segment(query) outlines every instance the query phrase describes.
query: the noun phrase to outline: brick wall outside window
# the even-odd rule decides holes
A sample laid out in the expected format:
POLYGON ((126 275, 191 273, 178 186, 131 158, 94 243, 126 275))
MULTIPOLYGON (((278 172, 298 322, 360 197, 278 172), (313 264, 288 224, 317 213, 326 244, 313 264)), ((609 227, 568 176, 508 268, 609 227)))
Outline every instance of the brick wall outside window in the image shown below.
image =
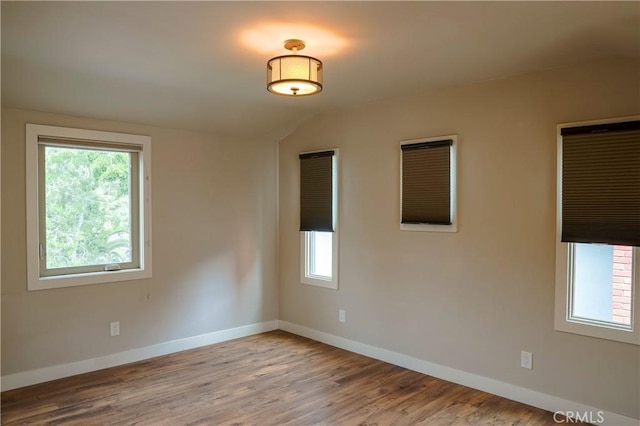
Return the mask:
POLYGON ((613 288, 612 305, 613 311, 612 321, 616 323, 629 325, 631 320, 631 299, 632 261, 633 250, 632 247, 622 246, 614 246, 613 259, 613 288))

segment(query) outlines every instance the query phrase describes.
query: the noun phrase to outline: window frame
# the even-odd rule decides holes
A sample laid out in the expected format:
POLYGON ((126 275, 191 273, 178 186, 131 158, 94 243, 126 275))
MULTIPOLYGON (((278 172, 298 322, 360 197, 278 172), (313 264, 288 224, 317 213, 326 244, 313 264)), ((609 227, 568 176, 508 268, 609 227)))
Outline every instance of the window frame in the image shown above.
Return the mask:
POLYGON ((31 291, 94 284, 150 278, 152 274, 151 225, 151 138, 147 136, 26 123, 26 198, 27 242, 27 290, 31 291), (131 208, 137 211, 138 223, 133 225, 134 233, 137 227, 138 244, 131 247, 139 253, 132 253, 132 261, 137 257, 140 265, 124 264, 128 269, 89 271, 82 267, 76 268, 61 268, 56 272, 40 265, 45 261, 40 259, 40 245, 45 243, 42 217, 44 209, 44 197, 41 190, 44 177, 41 172, 43 164, 40 153, 43 149, 39 141, 40 137, 46 137, 80 141, 84 144, 96 143, 96 150, 114 152, 118 149, 102 146, 111 143, 122 145, 125 152, 127 145, 141 147, 137 153, 137 178, 138 188, 132 190, 132 196, 138 202, 131 208))
POLYGON ((330 279, 322 276, 314 275, 309 273, 310 261, 310 234, 317 231, 299 231, 300 237, 300 282, 303 284, 337 290, 339 281, 338 276, 339 244, 339 228, 338 211, 339 189, 339 151, 336 147, 332 149, 326 149, 303 152, 299 154, 310 154, 318 152, 330 151, 334 151, 332 162, 332 184, 333 188, 332 195, 332 217, 334 230, 332 233, 332 275, 330 279))
POLYGON ((563 128, 639 120, 640 116, 627 117, 566 123, 557 124, 557 136, 556 225, 555 290, 554 329, 558 331, 621 342, 640 345, 640 292, 638 287, 640 283, 640 248, 633 247, 632 268, 633 272, 631 293, 631 318, 630 327, 594 320, 576 318, 572 315, 574 243, 566 243, 561 241, 562 233, 562 195, 563 139, 561 132, 563 128))
POLYGON ((442 232, 456 233, 458 225, 457 208, 457 166, 458 134, 407 140, 400 141, 400 160, 399 204, 400 230, 405 231, 442 232), (420 143, 442 141, 443 140, 451 140, 450 155, 450 212, 451 224, 416 224, 402 223, 402 215, 403 193, 402 188, 403 184, 402 180, 403 170, 403 155, 402 146, 420 143))

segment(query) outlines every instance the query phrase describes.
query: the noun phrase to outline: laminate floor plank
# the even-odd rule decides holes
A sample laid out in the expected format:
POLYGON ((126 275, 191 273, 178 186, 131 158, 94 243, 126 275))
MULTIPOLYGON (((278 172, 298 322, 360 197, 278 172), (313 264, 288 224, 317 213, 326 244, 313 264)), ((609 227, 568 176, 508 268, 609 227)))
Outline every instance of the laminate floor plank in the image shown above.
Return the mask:
POLYGON ((1 393, 1 424, 6 425, 63 425, 67 426, 120 425, 296 425, 378 425, 554 425, 552 413, 392 365, 281 331, 274 331, 231 341, 1 393))

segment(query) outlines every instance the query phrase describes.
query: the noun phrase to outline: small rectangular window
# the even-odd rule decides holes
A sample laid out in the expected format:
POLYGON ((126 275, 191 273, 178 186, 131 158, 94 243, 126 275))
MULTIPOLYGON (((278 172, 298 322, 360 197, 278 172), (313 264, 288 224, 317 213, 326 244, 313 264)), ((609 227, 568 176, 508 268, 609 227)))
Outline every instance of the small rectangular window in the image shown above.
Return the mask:
POLYGON ((556 255, 556 301, 555 324, 557 330, 640 345, 640 323, 637 312, 640 307, 640 298, 637 290, 638 274, 637 269, 638 247, 640 243, 640 122, 637 118, 563 125, 558 126, 558 237, 556 255))
POLYGON ((98 143, 87 145, 71 145, 40 137, 39 147, 41 202, 43 212, 40 216, 41 276, 51 276, 103 271, 107 268, 114 270, 139 268, 138 197, 139 182, 138 163, 138 147, 133 146, 116 150, 98 143))
POLYGON ((401 208, 401 230, 409 230, 451 232, 456 232, 457 228, 456 207, 456 155, 457 135, 401 142, 401 208))
POLYGON ((330 150, 300 154, 300 219, 301 245, 301 283, 336 289, 338 285, 337 269, 338 257, 337 185, 337 150, 330 150))
POLYGON ((568 316, 570 320, 626 330, 631 330, 633 259, 633 247, 595 244, 588 244, 572 243, 570 247, 570 299, 568 316))
POLYGON ((332 247, 333 233, 329 232, 307 231, 307 245, 306 250, 308 259, 307 260, 306 275, 313 278, 329 280, 332 278, 332 247))
POLYGON ((30 290, 142 278, 150 276, 150 253, 149 236, 150 218, 148 190, 150 160, 149 137, 27 124, 28 216, 28 265, 30 290))

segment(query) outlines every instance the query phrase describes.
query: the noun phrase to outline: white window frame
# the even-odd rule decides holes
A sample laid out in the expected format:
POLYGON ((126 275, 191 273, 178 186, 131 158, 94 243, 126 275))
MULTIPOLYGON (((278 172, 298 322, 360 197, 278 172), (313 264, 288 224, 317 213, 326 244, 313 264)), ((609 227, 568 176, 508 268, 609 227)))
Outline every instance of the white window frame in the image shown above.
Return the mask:
POLYGON ((640 345, 640 292, 638 287, 640 283, 640 251, 637 247, 633 248, 632 268, 633 272, 632 289, 632 309, 630 326, 622 325, 618 326, 610 323, 572 317, 572 286, 573 252, 572 243, 561 243, 562 227, 562 153, 563 141, 561 133, 562 128, 602 124, 638 120, 640 116, 565 123, 557 124, 557 197, 556 220, 556 246, 555 303, 554 322, 555 330, 565 332, 638 345, 640 345))
MULTIPOLYGON (((444 135, 446 136, 432 137, 400 141, 400 146, 426 142, 432 142, 446 140, 452 140, 452 144, 450 148, 450 209, 451 225, 422 224, 405 224, 400 221, 400 230, 405 231, 442 232, 456 233, 458 224, 457 211, 457 161, 458 135, 444 135)), ((400 190, 399 194, 400 218, 402 217, 402 177, 403 159, 402 150, 400 150, 400 190)))
POLYGON ((152 274, 151 225, 151 138, 147 136, 34 124, 26 124, 26 209, 27 231, 27 287, 28 291, 113 282, 150 278, 152 274), (39 136, 95 141, 99 143, 114 143, 142 146, 142 150, 138 155, 140 179, 139 198, 139 258, 140 264, 138 268, 59 275, 43 276, 40 271, 40 218, 38 140, 39 136))
POLYGON ((334 231, 332 234, 332 275, 330 279, 323 276, 314 275, 309 273, 310 257, 310 241, 309 234, 317 231, 300 231, 300 280, 302 284, 315 286, 337 290, 339 281, 338 277, 339 224, 338 216, 339 182, 339 160, 339 151, 337 148, 329 149, 304 152, 300 154, 307 154, 331 150, 335 152, 332 158, 332 183, 333 189, 332 193, 333 223, 334 231))

